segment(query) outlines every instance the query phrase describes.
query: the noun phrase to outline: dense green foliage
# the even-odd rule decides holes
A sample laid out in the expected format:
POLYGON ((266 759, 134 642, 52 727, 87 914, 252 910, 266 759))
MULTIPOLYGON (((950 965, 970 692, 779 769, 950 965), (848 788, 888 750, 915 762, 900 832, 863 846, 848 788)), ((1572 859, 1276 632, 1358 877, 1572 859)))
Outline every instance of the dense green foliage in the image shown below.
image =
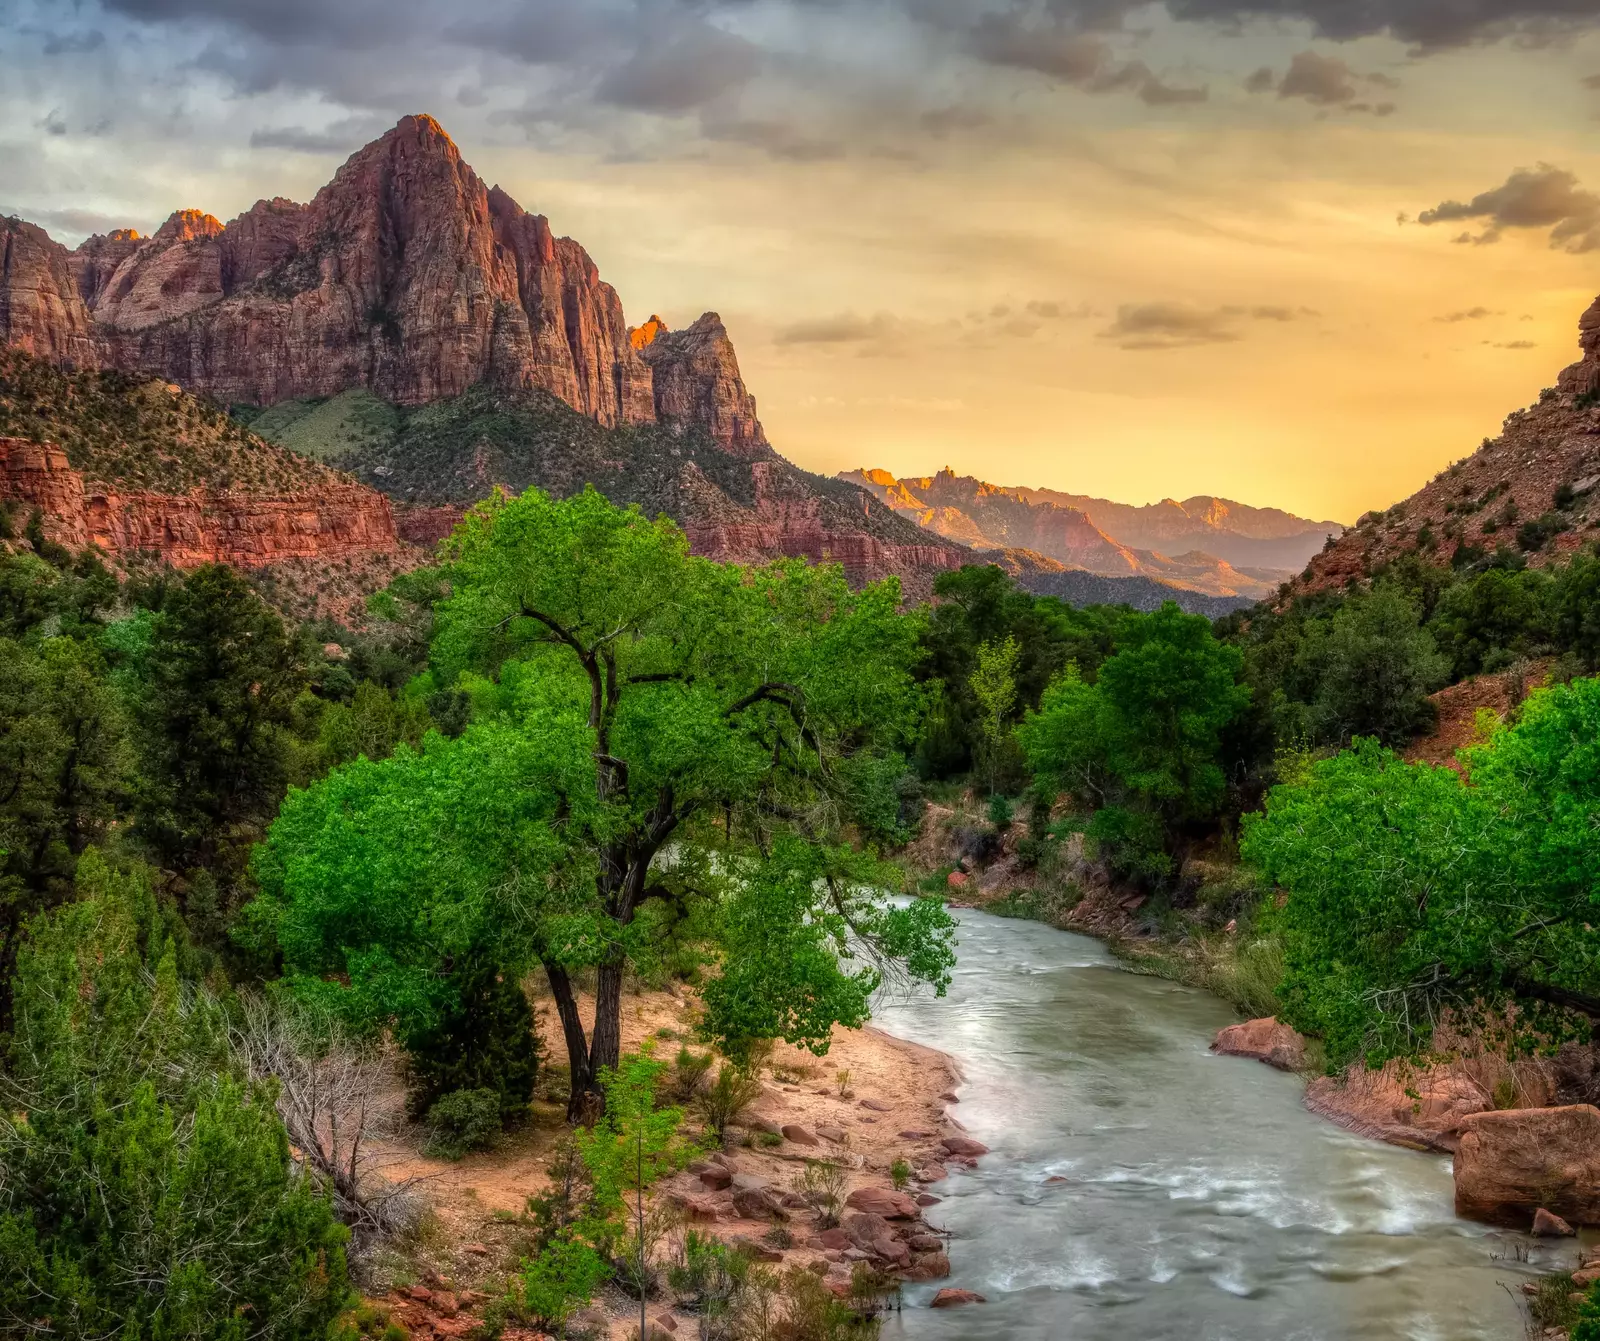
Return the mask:
MULTIPOLYGON (((985 651, 1013 644, 1016 653, 1008 672, 1014 692, 997 717, 997 725, 1009 729, 1029 710, 1037 708, 1050 681, 1071 663, 1089 681, 1113 648, 1118 630, 1133 612, 1115 607, 1073 608, 1053 598, 1035 597, 1021 590, 998 568, 984 565, 941 574, 935 584, 936 600, 923 634, 918 676, 937 690, 916 748, 918 764, 926 776, 943 779, 977 767, 986 742, 983 705, 974 683, 985 651)), ((989 773, 1000 787, 1014 791, 1023 779, 1020 752, 1006 739, 990 746, 989 773)))
POLYGON ((679 529, 612 506, 592 490, 560 503, 533 492, 477 507, 448 545, 441 574, 451 593, 434 607, 429 679, 472 699, 472 722, 456 741, 435 737, 382 763, 356 763, 289 800, 257 864, 264 892, 250 914, 257 944, 277 944, 300 991, 342 997, 345 1012, 396 1025, 403 1037, 430 1026, 455 993, 457 964, 484 959, 508 973, 539 962, 554 992, 567 1047, 574 1114, 599 1091, 599 1071, 617 1064, 621 978, 628 965, 648 970, 685 937, 706 944, 724 965, 723 986, 707 992, 707 1034, 736 1049, 756 1029, 820 1049, 834 1020, 859 1021, 885 966, 942 986, 950 961, 948 920, 934 904, 899 910, 883 901, 875 871, 843 839, 852 820, 879 823, 897 752, 913 739, 921 701, 910 675, 919 630, 889 583, 852 593, 838 569, 787 562, 748 571, 691 558, 679 529), (572 974, 595 971, 598 1007, 591 1039, 578 1019, 572 974), (759 980, 759 1010, 737 983, 759 980))
POLYGON ((183 981, 181 927, 162 914, 144 873, 117 874, 92 852, 78 864, 78 900, 34 922, 16 965, 16 1015, 0 1139, 0 1329, 21 1335, 48 1317, 50 1334, 75 1339, 119 1335, 170 1338, 321 1338, 345 1301, 343 1231, 309 1178, 292 1171, 286 1136, 267 1088, 245 1082, 229 1062, 224 1009, 215 998, 183 981))
POLYGON ((1227 781, 1220 761, 1223 731, 1248 703, 1248 690, 1237 682, 1243 659, 1236 648, 1215 641, 1208 621, 1169 604, 1154 614, 1126 617, 1114 653, 1102 665, 1092 685, 1071 666, 1046 690, 1039 712, 1030 714, 1018 733, 1037 784, 1053 792, 1069 792, 1095 811, 1090 831, 1113 866, 1127 876, 1149 879, 1167 874, 1169 837, 1186 825, 1215 819, 1223 801, 1227 781))
POLYGON ((1589 929, 1600 916, 1600 851, 1593 842, 1594 818, 1600 814, 1600 679, 1534 692, 1517 721, 1466 752, 1467 780, 1451 769, 1404 763, 1372 741, 1312 766, 1305 780, 1273 789, 1264 815, 1247 817, 1242 852, 1289 893, 1278 919, 1287 958, 1282 1011, 1288 1022, 1324 1038, 1334 1062, 1362 1053, 1372 1060, 1427 1047, 1445 1009, 1474 1020, 1515 1001, 1526 1025, 1560 1031, 1546 1006, 1600 1010, 1600 944, 1589 929))

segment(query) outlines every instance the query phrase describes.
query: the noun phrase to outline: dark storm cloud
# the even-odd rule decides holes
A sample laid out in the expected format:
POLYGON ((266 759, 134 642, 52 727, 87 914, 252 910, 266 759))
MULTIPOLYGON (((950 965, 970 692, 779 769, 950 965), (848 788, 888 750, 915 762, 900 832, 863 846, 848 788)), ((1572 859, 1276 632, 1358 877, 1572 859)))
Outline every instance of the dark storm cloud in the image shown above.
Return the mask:
POLYGON ((1309 309, 1277 305, 1198 307, 1173 301, 1121 305, 1111 325, 1099 332, 1099 338, 1116 343, 1123 349, 1141 351, 1173 349, 1201 345, 1231 343, 1244 339, 1245 327, 1252 322, 1286 323, 1316 314, 1309 309))
POLYGON ((1297 19, 1309 23, 1317 36, 1342 41, 1387 34, 1422 51, 1444 49, 1516 35, 1533 40, 1554 40, 1575 29, 1600 26, 1600 6, 1593 0, 1167 0, 1166 7, 1175 18, 1236 25, 1253 18, 1297 19))
POLYGON ((1417 222, 1424 225, 1457 222, 1481 223, 1482 232, 1461 234, 1454 240, 1482 245, 1498 241, 1506 229, 1547 229, 1550 247, 1578 254, 1600 249, 1600 195, 1581 187, 1574 173, 1542 162, 1531 169, 1517 169, 1502 185, 1472 197, 1469 201, 1446 201, 1418 215, 1417 222))

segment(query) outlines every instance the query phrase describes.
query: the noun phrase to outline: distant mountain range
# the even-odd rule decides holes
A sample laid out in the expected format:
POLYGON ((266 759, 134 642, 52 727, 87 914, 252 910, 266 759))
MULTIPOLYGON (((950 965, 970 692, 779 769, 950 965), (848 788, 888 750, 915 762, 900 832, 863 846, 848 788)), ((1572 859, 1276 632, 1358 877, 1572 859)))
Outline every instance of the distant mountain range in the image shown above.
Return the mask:
POLYGON ((856 484, 929 531, 984 551, 1027 550, 1072 568, 1107 577, 1143 576, 1172 587, 1224 598, 1263 599, 1344 530, 1337 522, 1312 522, 1280 510, 1258 508, 1211 496, 1139 506, 1045 489, 993 485, 946 469, 933 476, 898 478, 878 468, 847 472, 838 477, 856 484))
POLYGON ((1311 522, 1214 500, 1125 510, 1037 490, 1003 490, 953 477, 828 479, 799 469, 769 446, 725 326, 713 312, 676 331, 656 317, 629 327, 618 296, 580 245, 478 178, 438 122, 418 114, 354 153, 308 204, 266 198, 227 224, 200 209, 178 209, 151 237, 119 228, 69 250, 23 219, 0 219, 0 431, 0 499, 39 507, 59 539, 186 566, 212 556, 254 568, 339 562, 347 609, 357 598, 349 572, 402 568, 496 485, 566 494, 592 483, 614 500, 675 517, 699 554, 746 563, 790 555, 841 562, 854 583, 895 575, 910 599, 927 598, 939 573, 973 562, 997 562, 1032 590, 1149 608, 1168 598, 1210 615, 1251 603, 1323 540, 1311 522))

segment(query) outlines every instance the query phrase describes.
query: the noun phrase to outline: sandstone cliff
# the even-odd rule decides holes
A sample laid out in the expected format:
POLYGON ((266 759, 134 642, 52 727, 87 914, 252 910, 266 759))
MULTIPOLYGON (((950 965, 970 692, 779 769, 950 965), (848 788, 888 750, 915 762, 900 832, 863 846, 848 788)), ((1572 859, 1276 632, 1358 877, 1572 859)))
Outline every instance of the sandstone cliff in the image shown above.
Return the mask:
POLYGON ((217 561, 243 568, 256 568, 293 559, 334 559, 396 552, 398 543, 389 499, 353 483, 331 483, 299 496, 265 497, 202 489, 175 495, 87 486, 59 446, 0 436, 0 504, 20 504, 23 510, 39 509, 45 537, 75 550, 93 544, 111 559, 146 558, 184 568, 217 561))
POLYGON ((36 226, 14 218, 0 219, 0 340, 7 346, 67 366, 97 366, 101 353, 87 308, 74 283, 67 252, 36 226))
POLYGON ((713 313, 658 344, 648 361, 630 338, 620 301, 583 248, 498 189, 486 187, 432 117, 411 116, 352 156, 309 204, 265 199, 226 225, 199 210, 179 210, 149 239, 129 229, 90 238, 71 255, 32 225, 8 221, 0 300, 0 333, 7 343, 60 362, 153 374, 226 403, 261 405, 364 387, 398 404, 421 404, 460 394, 475 385, 547 391, 602 425, 668 422, 700 427, 733 452, 760 454, 766 442, 722 323, 713 313))
POLYGON ((333 469, 300 458, 245 432, 214 409, 159 381, 92 371, 70 373, 14 350, 0 351, 0 503, 13 513, 39 511, 45 536, 76 550, 92 543, 113 559, 143 558, 185 567, 215 560, 250 569, 289 560, 326 560, 395 554, 400 548, 389 499, 333 469))
POLYGON ((1566 368, 1533 406, 1511 413, 1497 438, 1485 440, 1479 450, 1446 469, 1409 498, 1381 512, 1371 512, 1308 565, 1300 586, 1309 591, 1367 578, 1377 567, 1409 552, 1433 563, 1466 566, 1482 561, 1503 545, 1535 567, 1559 560, 1594 539, 1600 523, 1600 302, 1598 298, 1579 320, 1580 359, 1566 368))
POLYGON ((756 415, 755 401, 743 385, 732 343, 717 313, 707 312, 687 329, 672 332, 654 315, 645 326, 630 334, 653 373, 655 417, 663 424, 675 428, 699 427, 722 448, 742 456, 758 457, 772 454, 756 415))

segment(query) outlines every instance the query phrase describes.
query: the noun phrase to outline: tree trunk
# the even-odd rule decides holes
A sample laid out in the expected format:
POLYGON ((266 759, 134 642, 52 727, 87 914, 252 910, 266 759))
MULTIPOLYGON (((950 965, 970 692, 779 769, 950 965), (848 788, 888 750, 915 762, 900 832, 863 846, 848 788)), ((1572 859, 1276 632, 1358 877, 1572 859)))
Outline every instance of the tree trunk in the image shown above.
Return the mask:
POLYGON ((597 976, 596 1011, 590 1050, 590 1063, 596 1075, 602 1067, 616 1068, 620 1059, 620 1017, 621 995, 624 966, 622 956, 618 952, 612 962, 603 963, 598 967, 597 976))
POLYGON ((545 961, 544 966, 561 1023, 569 1061, 569 1099, 567 1117, 569 1122, 580 1122, 590 1115, 600 1094, 590 1047, 582 1023, 570 978, 565 968, 545 961))

